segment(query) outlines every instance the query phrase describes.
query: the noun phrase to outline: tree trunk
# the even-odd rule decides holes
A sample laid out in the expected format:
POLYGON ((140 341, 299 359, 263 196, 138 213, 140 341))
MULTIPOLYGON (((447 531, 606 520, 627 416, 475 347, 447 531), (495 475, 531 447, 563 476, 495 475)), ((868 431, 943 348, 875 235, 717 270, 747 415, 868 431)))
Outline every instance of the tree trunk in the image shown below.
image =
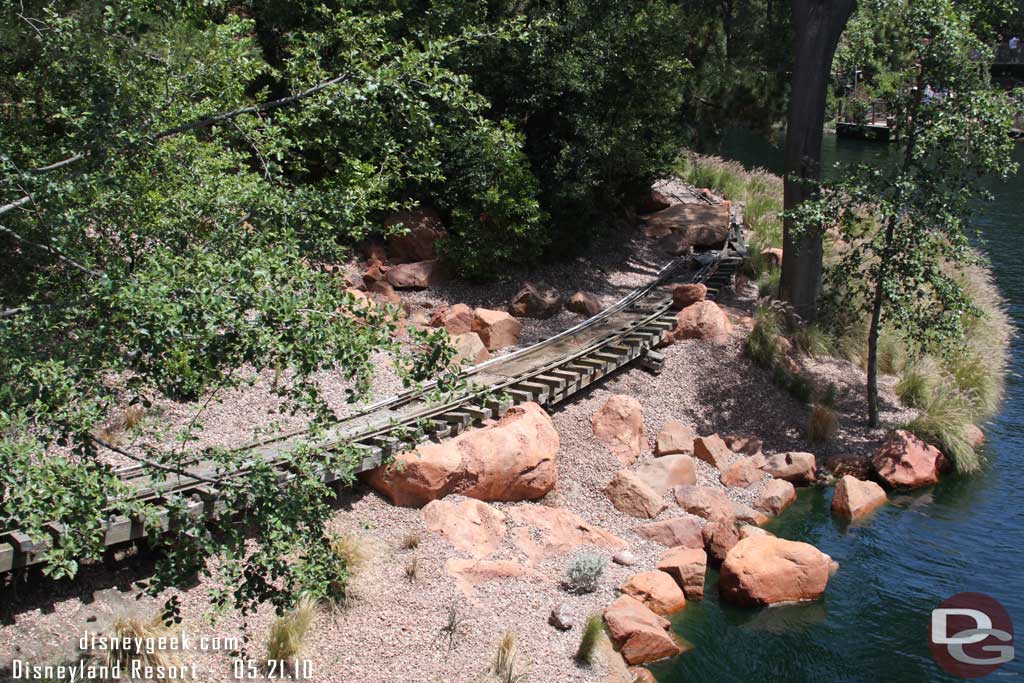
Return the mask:
MULTIPOLYGON (((789 211, 805 200, 817 196, 817 182, 820 178, 821 149, 827 90, 832 61, 841 35, 855 6, 855 0, 793 0, 794 23, 796 40, 785 150, 785 209, 789 211)), ((784 224, 784 248, 779 297, 791 304, 798 315, 809 323, 816 319, 818 299, 821 287, 823 247, 821 234, 801 229, 788 218, 784 224)))
POLYGON ((869 426, 873 428, 879 426, 879 417, 877 377, 877 351, 880 328, 882 306, 884 301, 884 287, 886 278, 888 274, 889 256, 894 235, 896 218, 890 217, 886 225, 886 230, 878 274, 876 278, 874 295, 871 312, 868 340, 867 383, 868 416, 869 426))

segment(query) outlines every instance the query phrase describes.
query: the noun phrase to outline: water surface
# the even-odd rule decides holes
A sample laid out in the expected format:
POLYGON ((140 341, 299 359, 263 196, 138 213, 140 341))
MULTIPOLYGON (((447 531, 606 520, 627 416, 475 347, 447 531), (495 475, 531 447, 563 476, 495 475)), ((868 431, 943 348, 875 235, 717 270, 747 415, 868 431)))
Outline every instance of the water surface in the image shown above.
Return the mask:
MULTIPOLYGON (((1005 404, 1000 414, 986 426, 988 466, 971 478, 950 477, 931 489, 895 496, 863 526, 846 527, 828 513, 832 489, 802 489, 795 505, 767 527, 780 537, 812 543, 841 563, 841 569, 831 580, 823 600, 812 604, 756 610, 741 609, 721 604, 713 587, 702 602, 692 602, 675 618, 674 629, 694 646, 694 651, 652 668, 661 683, 713 681, 956 681, 930 658, 926 631, 931 610, 956 592, 973 591, 991 594, 1006 607, 1018 631, 1016 659, 991 676, 990 680, 1017 680, 1024 672, 1024 541, 1024 487, 1019 479, 1024 468, 1024 336, 1018 334, 1024 325, 1024 236, 1020 231, 1024 209, 1024 175, 1019 174, 1007 183, 992 184, 997 200, 986 205, 978 221, 1000 287, 1016 330, 1005 404)), ((781 173, 781 151, 766 141, 742 132, 725 136, 717 154, 781 173)), ((829 167, 836 161, 868 161, 885 164, 890 148, 886 145, 825 137, 824 160, 829 167)), ((1016 159, 1024 165, 1024 144, 1017 145, 1016 159)))

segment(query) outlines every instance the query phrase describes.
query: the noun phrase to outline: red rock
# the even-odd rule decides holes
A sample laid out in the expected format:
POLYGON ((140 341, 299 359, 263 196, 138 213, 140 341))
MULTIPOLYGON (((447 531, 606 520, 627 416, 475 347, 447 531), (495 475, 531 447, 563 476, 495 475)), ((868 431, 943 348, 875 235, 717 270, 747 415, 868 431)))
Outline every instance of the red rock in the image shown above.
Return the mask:
POLYGON ((627 673, 632 677, 630 683, 657 683, 657 680, 652 672, 646 668, 632 666, 627 669, 627 673))
POLYGON ((453 577, 465 595, 469 598, 473 593, 475 588, 478 584, 497 580, 530 578, 539 581, 542 577, 537 572, 516 562, 508 560, 487 560, 450 558, 446 561, 445 566, 446 573, 453 577))
POLYGON ((589 523, 577 515, 565 509, 540 505, 525 504, 510 509, 509 515, 521 528, 517 529, 514 543, 534 562, 538 562, 550 556, 568 553, 582 545, 592 546, 612 551, 624 549, 628 544, 620 538, 589 523))
POLYGON ((707 289, 706 285, 698 283, 688 283, 675 286, 672 291, 672 297, 673 301, 672 308, 675 310, 680 311, 698 302, 705 301, 706 297, 707 289))
POLYGON ((675 454, 693 453, 693 444, 696 434, 688 425, 676 420, 671 420, 665 424, 656 437, 655 456, 663 456, 675 454))
POLYGON ((440 444, 427 443, 395 457, 395 462, 372 470, 363 475, 369 485, 397 505, 418 508, 433 500, 455 493, 485 501, 513 501, 539 498, 551 491, 556 481, 556 462, 559 440, 550 417, 536 403, 526 403, 512 408, 494 425, 468 431, 440 444))
POLYGON ((733 517, 732 503, 728 497, 722 489, 705 486, 696 486, 682 485, 675 488, 674 493, 678 506, 689 513, 703 518, 707 520, 712 520, 733 517))
POLYGON ((462 334, 473 331, 474 315, 473 310, 465 304, 459 303, 449 307, 442 307, 435 309, 430 319, 430 326, 435 327, 444 327, 452 335, 462 334))
POLYGON ((831 505, 832 513, 854 520, 864 517, 874 510, 887 502, 887 497, 883 488, 877 483, 870 481, 862 481, 846 474, 836 485, 831 505))
POLYGON ((657 568, 673 577, 682 589, 687 599, 701 599, 704 594, 704 588, 707 565, 707 554, 703 548, 695 548, 675 547, 666 552, 658 561, 657 568))
POLYGON ((642 537, 667 547, 704 548, 702 528, 699 522, 691 517, 675 517, 667 519, 648 523, 635 528, 635 532, 642 537))
POLYGON ((872 458, 872 465, 879 476, 890 486, 896 488, 914 488, 937 483, 941 474, 949 469, 949 463, 945 456, 937 449, 905 430, 896 430, 872 458))
POLYGON ((556 289, 544 283, 537 283, 527 282, 513 298, 509 307, 510 313, 517 317, 525 317, 543 319, 549 318, 561 311, 562 303, 562 297, 556 289))
POLYGON ((626 395, 615 394, 610 396, 597 412, 592 417, 591 421, 595 436, 603 444, 627 466, 633 463, 640 454, 645 441, 643 425, 642 408, 638 400, 626 395))
POLYGON ((741 524, 746 524, 761 525, 769 521, 767 515, 744 504, 734 501, 732 503, 734 516, 737 522, 741 524))
POLYGON ((676 583, 670 575, 660 571, 649 571, 636 574, 629 578, 620 588, 623 593, 637 599, 653 612, 660 615, 670 615, 684 608, 686 604, 686 599, 682 590, 676 583))
POLYGON ((660 237, 676 231, 695 247, 721 247, 727 238, 731 220, 729 208, 723 205, 710 205, 703 203, 683 203, 674 205, 645 217, 644 233, 656 234, 660 237))
POLYGON ((492 351, 509 346, 515 345, 519 339, 521 328, 520 322, 506 312, 480 308, 474 310, 473 331, 477 333, 487 348, 492 351))
POLYGON ((696 438, 693 442, 693 451, 695 456, 699 459, 703 460, 721 471, 725 471, 728 467, 730 462, 730 451, 718 434, 714 434, 709 436, 696 438))
POLYGON ((804 485, 814 482, 816 478, 816 464, 814 455, 806 452, 789 452, 774 454, 768 457, 763 467, 764 471, 770 474, 777 479, 783 479, 797 485, 804 485))
POLYGON ((576 291, 569 299, 565 307, 571 311, 585 316, 589 318, 594 316, 601 312, 604 308, 599 299, 594 295, 590 293, 581 291, 576 291))
POLYGON ((408 211, 401 211, 390 215, 383 221, 386 230, 401 224, 404 234, 390 234, 387 239, 388 250, 394 263, 426 261, 436 258, 435 242, 447 234, 437 212, 430 208, 418 208, 408 211))
POLYGON ((753 458, 743 458, 730 465, 720 476, 720 480, 723 485, 730 487, 747 487, 762 480, 764 476, 764 472, 758 468, 753 458))
POLYGON ((634 517, 650 519, 656 517, 666 506, 662 500, 662 496, 648 486, 634 473, 628 470, 620 470, 603 490, 612 503, 619 511, 634 517))
POLYGON ((627 595, 621 595, 605 609, 604 616, 611 638, 620 647, 620 653, 627 663, 632 665, 650 662, 680 654, 684 651, 669 631, 670 622, 654 613, 639 601, 627 595))
POLYGON ((505 538, 507 532, 506 515, 484 502, 472 499, 466 499, 455 504, 446 500, 434 500, 427 504, 421 511, 427 529, 441 534, 457 548, 476 558, 483 558, 493 553, 505 538))
POLYGON ((367 287, 369 293, 376 295, 389 304, 397 304, 401 303, 401 298, 390 284, 385 281, 379 281, 369 284, 367 287))
POLYGON ((728 554, 721 570, 719 589, 722 599, 736 604, 751 606, 773 604, 783 602, 813 600, 819 598, 826 588, 832 566, 832 559, 810 544, 785 540, 770 536, 752 536, 738 542, 728 554))
POLYGON ((650 213, 660 211, 670 207, 673 203, 667 196, 655 189, 651 189, 649 193, 644 194, 638 202, 637 211, 640 213, 650 213))
POLYGON ((488 359, 490 354, 477 333, 473 332, 468 332, 452 336, 452 344, 457 351, 455 359, 459 361, 463 360, 471 364, 478 364, 488 359))
POLYGON ((796 493, 792 484, 784 480, 774 479, 766 483, 758 499, 752 507, 775 517, 795 501, 796 493))
POLYGON ((383 281, 386 277, 386 272, 388 269, 381 261, 373 260, 368 263, 366 268, 363 273, 362 278, 363 284, 368 287, 374 283, 383 281))
POLYGON ((754 456, 762 451, 763 446, 761 438, 751 435, 733 435, 724 436, 724 441, 729 449, 733 452, 750 456, 754 456))
POLYGON ((674 454, 654 459, 641 465, 635 472, 637 477, 661 496, 676 486, 681 485, 691 485, 696 483, 696 474, 694 461, 691 456, 683 454, 674 454))
POLYGON ((739 527, 738 532, 740 540, 753 536, 775 536, 770 532, 755 525, 748 524, 744 524, 739 527))
POLYGON ((983 431, 977 426, 973 424, 968 424, 965 428, 965 436, 969 443, 976 449, 981 448, 986 442, 986 437, 983 431))
POLYGON ((733 329, 732 325, 725 313, 713 301, 700 301, 685 308, 676 315, 676 326, 667 336, 667 340, 671 342, 686 339, 693 339, 710 341, 716 343, 723 343, 728 341, 733 329))
POLYGON ((436 260, 431 260, 402 264, 390 268, 387 273, 387 282, 395 288, 404 289, 423 289, 438 284, 442 279, 440 266, 436 260))
POLYGON ((703 528, 702 535, 708 555, 718 563, 723 562, 729 551, 739 542, 739 536, 736 527, 735 518, 719 518, 708 522, 703 528))

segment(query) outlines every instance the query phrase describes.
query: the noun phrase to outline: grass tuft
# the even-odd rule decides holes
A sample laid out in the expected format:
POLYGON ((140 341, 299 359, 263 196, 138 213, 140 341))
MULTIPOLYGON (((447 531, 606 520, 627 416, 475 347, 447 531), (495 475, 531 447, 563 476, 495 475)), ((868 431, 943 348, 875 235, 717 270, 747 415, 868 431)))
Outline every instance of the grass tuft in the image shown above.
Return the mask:
POLYGON ((371 555, 366 540, 358 534, 350 533, 342 533, 332 538, 330 546, 333 553, 343 561, 349 572, 353 573, 367 563, 371 555))
POLYGON ((758 306, 754 315, 754 327, 745 342, 747 354, 755 364, 768 370, 777 365, 779 359, 782 354, 782 349, 780 340, 782 331, 780 317, 776 311, 766 306, 758 306))
POLYGON ((489 671, 491 679, 499 683, 525 683, 528 679, 528 674, 519 670, 519 666, 517 661, 519 652, 515 636, 512 632, 506 632, 499 646, 489 671))
POLYGON ((834 439, 838 431, 838 418, 835 411, 823 405, 814 405, 810 413, 808 423, 807 436, 810 441, 814 443, 828 443, 834 439))
POLYGON ((827 356, 831 355, 834 351, 834 345, 829 335, 818 324, 812 324, 799 327, 794 333, 793 340, 797 348, 803 353, 812 357, 827 356))
POLYGON ((595 663, 598 644, 603 633, 603 617, 599 614, 595 614, 590 616, 584 625, 580 642, 576 655, 577 660, 583 662, 590 664, 595 663))
POLYGON ((294 607, 286 613, 276 618, 272 624, 267 643, 267 655, 268 661, 287 661, 297 656, 302 650, 304 642, 310 626, 316 614, 318 603, 316 599, 305 594, 298 601, 294 607))
POLYGON ((419 573, 419 563, 418 558, 414 557, 407 562, 404 568, 404 573, 405 577, 410 583, 414 583, 417 581, 419 573))
POLYGON ((413 550, 419 547, 422 539, 419 533, 415 531, 409 531, 403 538, 401 544, 401 548, 405 550, 413 550))
MULTIPOLYGON (((93 653, 92 657, 99 665, 112 667, 118 664, 123 671, 130 671, 134 662, 138 662, 141 667, 153 667, 151 671, 158 672, 163 671, 168 676, 172 676, 177 667, 181 666, 180 650, 154 647, 152 652, 135 644, 151 639, 165 638, 173 634, 173 630, 157 617, 147 622, 136 618, 122 618, 115 623, 110 634, 110 638, 132 643, 132 647, 108 649, 93 653)), ((149 679, 158 683, 164 683, 174 679, 161 675, 149 679)))

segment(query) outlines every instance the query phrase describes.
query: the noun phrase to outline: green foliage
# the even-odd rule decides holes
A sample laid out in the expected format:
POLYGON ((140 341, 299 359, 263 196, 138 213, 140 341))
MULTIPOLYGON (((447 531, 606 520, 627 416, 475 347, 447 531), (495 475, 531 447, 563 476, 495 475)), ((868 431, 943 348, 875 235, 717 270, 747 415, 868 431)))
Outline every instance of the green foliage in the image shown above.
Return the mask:
POLYGON ((958 472, 965 474, 976 472, 982 464, 982 457, 974 448, 969 439, 967 429, 972 423, 972 414, 971 407, 954 387, 944 383, 939 383, 933 387, 920 411, 919 415, 906 426, 908 430, 927 442, 934 445, 950 458, 958 472))
POLYGON ((595 662, 597 654, 597 648, 604 631, 603 617, 599 614, 594 614, 589 617, 584 625, 580 643, 577 650, 576 659, 582 662, 592 664, 595 662))
POLYGON ((779 314, 772 308, 765 306, 758 306, 754 315, 754 325, 752 330, 745 341, 746 352, 756 365, 766 369, 770 369, 778 365, 779 359, 784 354, 781 346, 782 324, 779 314))
POLYGON ((570 592, 580 594, 595 592, 600 584, 600 580, 604 573, 607 563, 607 558, 601 554, 585 552, 577 555, 572 559, 567 569, 564 582, 566 587, 570 592))

